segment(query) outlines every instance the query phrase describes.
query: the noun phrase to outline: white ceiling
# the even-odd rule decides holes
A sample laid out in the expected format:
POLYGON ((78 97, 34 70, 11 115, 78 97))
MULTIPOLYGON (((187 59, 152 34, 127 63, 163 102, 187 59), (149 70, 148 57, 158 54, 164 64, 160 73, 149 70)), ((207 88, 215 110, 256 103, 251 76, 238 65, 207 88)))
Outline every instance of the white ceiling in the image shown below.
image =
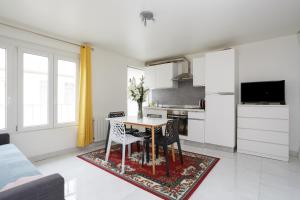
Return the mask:
POLYGON ((50 33, 81 42, 88 42, 143 61, 158 58, 186 54, 260 40, 283 35, 294 34, 300 30, 300 0, 143 0, 27 0, 0 0, 0 17, 15 23, 19 23, 35 29, 50 33), (140 10, 150 10, 154 12, 156 20, 153 24, 151 21, 148 27, 144 27, 139 17, 140 10))

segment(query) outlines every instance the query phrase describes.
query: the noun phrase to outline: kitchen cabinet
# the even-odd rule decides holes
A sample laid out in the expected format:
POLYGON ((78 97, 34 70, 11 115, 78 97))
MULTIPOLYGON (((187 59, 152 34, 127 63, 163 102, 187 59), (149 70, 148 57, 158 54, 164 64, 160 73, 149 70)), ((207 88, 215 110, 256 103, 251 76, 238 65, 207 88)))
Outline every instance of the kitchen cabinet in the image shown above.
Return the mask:
POLYGON ((194 58, 193 61, 193 85, 194 87, 205 86, 205 59, 204 57, 200 57, 198 58, 194 58))
POLYGON ((236 104, 235 85, 237 80, 235 66, 235 51, 236 50, 232 49, 225 50, 207 53, 205 56, 205 77, 206 81, 205 90, 206 98, 205 104, 206 108, 205 129, 205 143, 226 147, 234 150, 236 143, 236 104))
POLYGON ((160 118, 167 118, 167 110, 153 109, 150 107, 144 107, 143 109, 143 113, 145 117, 160 118))
POLYGON ((206 93, 220 93, 218 92, 234 93, 235 89, 235 75, 236 77, 235 68, 235 53, 234 49, 231 49, 227 50, 219 51, 207 53, 205 56, 205 79, 206 93))
POLYGON ((145 71, 145 86, 150 89, 154 89, 155 87, 155 83, 156 85, 155 81, 156 81, 155 79, 156 75, 155 77, 156 71, 155 73, 156 69, 156 66, 150 66, 152 67, 147 67, 145 71))
POLYGON ((164 64, 147 67, 145 71, 145 86, 149 88, 150 89, 159 89, 170 88, 174 88, 178 86, 178 83, 172 80, 178 73, 178 68, 176 63, 168 63, 164 64))
POLYGON ((188 135, 187 140, 188 140, 196 142, 203 143, 205 142, 205 126, 204 122, 205 122, 204 118, 204 113, 202 112, 188 112, 188 135))
POLYGON ((205 130, 205 142, 211 144, 227 147, 232 149, 235 147, 236 139, 236 134, 235 119, 236 121, 235 112, 235 95, 223 95, 213 94, 206 96, 206 107, 205 130))

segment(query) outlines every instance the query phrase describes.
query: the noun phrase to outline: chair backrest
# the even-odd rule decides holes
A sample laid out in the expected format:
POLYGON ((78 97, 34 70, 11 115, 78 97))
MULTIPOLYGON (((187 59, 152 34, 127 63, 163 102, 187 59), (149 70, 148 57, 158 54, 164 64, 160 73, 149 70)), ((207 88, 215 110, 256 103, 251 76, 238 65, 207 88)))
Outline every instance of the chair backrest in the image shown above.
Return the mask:
MULTIPOLYGON (((119 111, 115 112, 111 112, 108 114, 108 118, 125 117, 123 116, 125 116, 125 112, 123 111, 119 111)), ((107 135, 109 135, 110 129, 110 123, 108 123, 107 135)), ((126 126, 125 127, 126 129, 126 126)))
POLYGON ((174 120, 169 120, 166 125, 165 134, 165 136, 170 138, 177 139, 179 138, 179 134, 178 130, 179 126, 179 120, 177 119, 172 119, 174 120))
POLYGON ((111 125, 110 132, 110 137, 112 137, 112 140, 117 142, 121 143, 125 141, 125 137, 126 133, 124 123, 119 121, 111 120, 110 121, 110 127, 111 125))
POLYGON ((125 116, 125 112, 123 111, 120 111, 116 112, 110 112, 108 115, 109 118, 124 117, 125 116))
MULTIPOLYGON (((162 132, 162 127, 158 127, 154 129, 155 131, 155 135, 162 135, 163 131, 162 132)), ((152 128, 145 128, 145 132, 151 135, 152 130, 150 129, 152 128)))

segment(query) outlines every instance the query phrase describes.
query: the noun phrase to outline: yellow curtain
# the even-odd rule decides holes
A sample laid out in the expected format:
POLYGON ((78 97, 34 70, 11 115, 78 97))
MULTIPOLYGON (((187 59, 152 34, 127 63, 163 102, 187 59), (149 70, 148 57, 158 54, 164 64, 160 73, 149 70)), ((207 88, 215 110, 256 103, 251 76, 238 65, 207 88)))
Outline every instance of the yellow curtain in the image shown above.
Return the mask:
POLYGON ((92 83, 91 60, 91 49, 88 45, 83 45, 82 47, 81 45, 80 58, 80 66, 79 99, 79 123, 77 139, 77 146, 80 147, 84 147, 92 143, 94 135, 93 134, 93 124, 92 101, 92 83))

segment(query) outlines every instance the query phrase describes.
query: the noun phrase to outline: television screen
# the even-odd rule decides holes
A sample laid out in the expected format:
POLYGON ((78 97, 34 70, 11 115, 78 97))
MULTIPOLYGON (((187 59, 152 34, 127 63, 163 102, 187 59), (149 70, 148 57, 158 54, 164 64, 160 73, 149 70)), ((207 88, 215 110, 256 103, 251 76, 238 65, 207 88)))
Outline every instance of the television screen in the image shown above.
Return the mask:
POLYGON ((275 81, 255 82, 251 82, 241 83, 241 102, 244 103, 276 103, 285 104, 285 82, 286 81, 283 80, 279 81, 275 81))

